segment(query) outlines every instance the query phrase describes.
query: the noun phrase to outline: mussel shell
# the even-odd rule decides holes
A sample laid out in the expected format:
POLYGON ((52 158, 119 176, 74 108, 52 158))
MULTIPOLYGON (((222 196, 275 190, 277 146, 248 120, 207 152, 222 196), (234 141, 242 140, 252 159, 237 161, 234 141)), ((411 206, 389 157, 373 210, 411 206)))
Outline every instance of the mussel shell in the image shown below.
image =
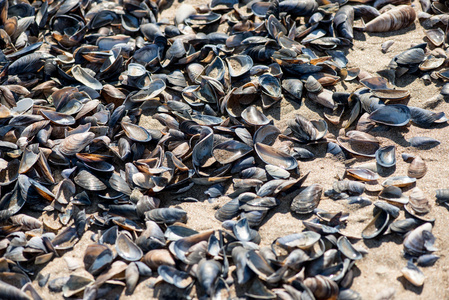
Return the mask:
POLYGON ((346 172, 351 176, 357 179, 364 181, 374 181, 378 179, 379 179, 379 175, 376 173, 368 169, 358 168, 353 168, 351 169, 346 169, 346 172))
POLYGON ((258 110, 255 106, 251 105, 244 110, 242 111, 241 116, 244 121, 248 124, 256 126, 260 126, 267 125, 270 121, 265 115, 258 110))
POLYGON ((226 203, 215 212, 215 218, 223 222, 223 221, 230 220, 238 215, 240 210, 239 206, 239 199, 235 198, 226 203))
POLYGON ((386 186, 379 195, 379 199, 384 200, 395 205, 401 206, 407 204, 409 200, 410 199, 406 196, 402 194, 402 190, 398 187, 394 186, 386 186))
POLYGON ((361 182, 349 180, 342 180, 334 182, 333 187, 334 190, 339 193, 343 192, 347 192, 353 195, 358 195, 362 194, 365 190, 365 184, 361 182))
POLYGON ((371 239, 376 237, 382 233, 384 229, 386 229, 390 219, 390 214, 383 210, 380 210, 362 231, 362 237, 365 239, 371 239))
POLYGON ((437 261, 440 257, 434 254, 424 254, 419 257, 417 262, 418 266, 426 267, 431 266, 437 261))
POLYGON ((126 122, 122 122, 121 125, 126 134, 131 140, 144 143, 149 141, 152 139, 152 135, 144 128, 138 125, 126 122))
POLYGON ((177 288, 184 289, 191 285, 193 281, 191 277, 190 277, 188 273, 178 270, 175 268, 170 266, 164 265, 160 265, 157 270, 159 275, 164 281, 177 287, 177 288))
POLYGON ((411 119, 413 123, 421 127, 428 128, 435 123, 438 123, 442 121, 447 121, 447 117, 446 119, 444 112, 441 112, 437 113, 424 109, 416 107, 410 107, 411 115, 411 119))
POLYGON ((198 263, 204 255, 201 253, 205 253, 207 250, 207 241, 213 233, 213 230, 207 230, 178 240, 170 247, 170 251, 176 256, 176 258, 187 264, 192 265, 198 263))
POLYGON ((275 100, 279 100, 282 96, 282 92, 280 84, 277 78, 270 74, 264 74, 259 77, 259 83, 264 93, 275 100))
POLYGON ((277 239, 276 244, 286 249, 292 249, 297 248, 301 249, 306 250, 312 247, 321 237, 321 235, 313 231, 305 231, 305 232, 288 235, 277 239))
POLYGON ((425 223, 412 231, 405 239, 403 243, 405 252, 413 256, 418 256, 437 250, 433 247, 434 241, 435 243, 435 238, 431 232, 433 226, 429 223, 425 223))
POLYGON ((375 76, 366 78, 360 80, 360 84, 361 83, 365 86, 371 90, 378 90, 376 89, 383 90, 388 89, 388 81, 386 78, 378 76, 375 76))
POLYGON ((101 191, 106 189, 108 187, 99 179, 93 174, 86 170, 81 170, 75 177, 74 179, 75 183, 84 189, 91 191, 101 191))
POLYGON ((276 139, 281 133, 281 132, 276 126, 272 125, 265 125, 263 126, 262 126, 255 132, 253 140, 253 143, 260 143, 265 144, 270 146, 274 144, 276 140, 276 139))
POLYGON ((86 132, 82 133, 78 133, 70 135, 64 139, 62 143, 60 145, 59 150, 63 155, 68 156, 72 156, 78 153, 82 152, 82 151, 85 147, 91 143, 95 136, 95 134, 91 132, 86 132))
POLYGON ((159 223, 172 224, 176 222, 185 222, 187 219, 187 214, 184 210, 177 208, 158 208, 145 212, 145 218, 148 220, 155 221, 153 222, 159 223))
POLYGON ((224 164, 228 164, 233 162, 239 159, 252 151, 252 147, 240 142, 233 140, 228 141, 224 142, 215 146, 213 150, 213 154, 215 158, 219 163, 224 164))
POLYGON ((83 260, 87 271, 94 275, 98 275, 99 274, 112 263, 113 259, 113 254, 111 250, 105 245, 95 244, 87 246, 83 260))
POLYGON ((159 266, 164 265, 173 266, 173 268, 176 264, 176 263, 172 255, 169 250, 165 249, 154 249, 146 253, 142 259, 143 262, 154 271, 158 269, 159 266))
POLYGON ((432 148, 438 146, 440 143, 441 142, 437 140, 429 137, 418 136, 420 137, 414 137, 408 140, 408 141, 412 147, 421 148, 432 148))
POLYGON ((401 220, 397 220, 391 223, 388 230, 397 233, 401 234, 405 234, 411 231, 417 227, 421 224, 421 222, 414 218, 409 218, 401 220))
POLYGON ((342 236, 338 239, 337 244, 337 246, 340 252, 348 258, 354 260, 358 260, 362 258, 362 254, 354 248, 347 238, 346 236, 342 236))
POLYGON ((302 98, 303 88, 303 84, 301 80, 297 79, 286 79, 282 80, 282 88, 295 98, 299 100, 302 98))
MULTIPOLYGON (((0 218, 1 220, 5 220, 15 214, 22 208, 26 201, 23 197, 21 192, 19 192, 19 186, 17 183, 14 189, 14 190, 8 193, 4 194, 2 198, 0 200, 0 208, 1 206, 0 214, 0 218)), ((18 177, 22 176, 24 175, 21 175, 18 177)))
POLYGON ((201 287, 206 291, 207 295, 212 295, 215 282, 219 276, 222 272, 222 267, 221 263, 215 260, 210 260, 202 259, 198 265, 197 278, 199 282, 201 287))
POLYGON ((407 176, 395 176, 389 178, 382 183, 382 186, 386 187, 388 186, 405 187, 413 184, 416 182, 416 178, 412 178, 407 176))
POLYGON ((19 168, 20 164, 18 159, 14 159, 10 161, 9 161, 6 167, 0 171, 0 186, 6 186, 16 181, 19 175, 19 168))
POLYGON ((70 277, 68 281, 64 284, 62 288, 63 296, 66 297, 70 297, 79 293, 86 289, 86 288, 94 283, 93 279, 82 276, 76 275, 70 275, 70 277))
POLYGON ((253 64, 253 62, 250 56, 246 55, 234 55, 236 56, 231 56, 226 58, 226 59, 231 77, 237 77, 241 76, 246 73, 252 68, 253 64))
POLYGON ((387 89, 383 90, 377 89, 379 90, 373 90, 372 93, 374 96, 384 100, 396 101, 405 99, 409 97, 410 96, 410 92, 406 90, 392 89, 387 89))
POLYGON ((63 126, 69 126, 75 124, 75 120, 76 119, 71 116, 64 113, 57 112, 48 110, 41 110, 40 112, 44 117, 52 122, 52 123, 63 126))
POLYGON ((424 31, 427 38, 431 41, 433 45, 437 47, 441 46, 445 39, 445 35, 444 31, 440 28, 435 28, 437 29, 432 29, 426 30, 424 31))
POLYGON ((120 233, 117 238, 116 241, 115 245, 117 253, 119 256, 128 261, 136 261, 141 259, 143 255, 143 253, 141 249, 125 234, 124 233, 120 233))
POLYGON ((364 141, 364 142, 355 141, 350 138, 341 137, 337 137, 337 141, 340 146, 349 152, 354 154, 357 155, 368 157, 375 157, 376 153, 379 148, 379 144, 377 143, 373 143, 364 141))
POLYGON ((375 153, 377 163, 382 166, 387 168, 392 167, 396 165, 395 146, 388 146, 377 149, 376 154, 375 153))
POLYGON ((293 200, 291 206, 291 210, 295 212, 300 214, 304 214, 311 213, 318 205, 321 198, 323 187, 319 184, 314 184, 301 191, 293 200))
POLYGON ((259 157, 264 163, 273 165, 284 168, 284 169, 289 170, 294 169, 298 167, 298 162, 291 156, 282 151, 281 151, 276 148, 260 143, 256 143, 254 147, 259 157))
POLYGON ((379 123, 391 126, 404 126, 408 124, 411 118, 411 114, 410 110, 407 106, 399 104, 392 105, 386 105, 381 107, 374 111, 369 115, 368 119, 373 121, 379 123))
POLYGON ((89 74, 85 69, 78 65, 76 65, 71 69, 73 77, 78 81, 83 84, 95 90, 100 90, 104 87, 103 86, 99 81, 89 74))

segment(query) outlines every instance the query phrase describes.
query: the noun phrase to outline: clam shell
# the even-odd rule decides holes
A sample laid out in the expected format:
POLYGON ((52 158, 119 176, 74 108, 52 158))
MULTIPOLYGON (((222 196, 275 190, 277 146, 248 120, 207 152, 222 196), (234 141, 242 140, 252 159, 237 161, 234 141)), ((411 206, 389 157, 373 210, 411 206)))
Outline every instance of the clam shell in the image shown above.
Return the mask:
POLYGON ((425 280, 425 276, 423 272, 410 261, 407 261, 407 266, 401 269, 401 272, 406 279, 415 286, 419 287, 423 285, 425 280))
POLYGON ((409 197, 410 204, 411 208, 417 213, 420 214, 425 214, 429 212, 430 210, 430 206, 429 201, 424 193, 420 188, 416 187, 411 190, 409 197))
POLYGON ((410 165, 409 166, 408 171, 407 173, 408 177, 415 178, 421 178, 425 175, 427 171, 427 167, 425 162, 424 161, 420 156, 416 156, 412 161, 410 165))
POLYGON ((304 86, 309 93, 320 93, 323 89, 323 87, 315 77, 311 76, 309 76, 306 81, 304 85, 304 86))

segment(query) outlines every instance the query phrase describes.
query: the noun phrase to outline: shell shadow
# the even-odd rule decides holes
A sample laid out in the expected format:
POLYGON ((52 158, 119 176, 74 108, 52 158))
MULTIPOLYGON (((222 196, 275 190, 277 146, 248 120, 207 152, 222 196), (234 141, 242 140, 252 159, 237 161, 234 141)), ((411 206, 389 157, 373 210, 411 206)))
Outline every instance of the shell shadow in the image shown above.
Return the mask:
POLYGON ((264 109, 263 113, 268 117, 270 117, 274 119, 275 120, 279 121, 281 120, 280 111, 281 111, 280 106, 282 100, 277 102, 267 109, 264 109))
POLYGON ((405 289, 414 293, 418 295, 420 295, 421 294, 423 290, 423 286, 417 287, 410 283, 404 276, 401 276, 396 279, 403 285, 404 289, 405 289))
POLYGON ((188 291, 187 293, 185 289, 180 289, 172 285, 165 283, 159 283, 154 287, 153 294, 153 298, 156 299, 164 299, 169 300, 186 299, 186 295, 188 295, 188 291))
POLYGON ((304 215, 293 213, 290 208, 291 203, 294 197, 300 193, 304 188, 305 187, 301 187, 293 192, 286 195, 278 196, 279 202, 280 202, 279 206, 276 207, 272 209, 268 212, 266 216, 258 227, 262 227, 269 220, 270 220, 273 215, 278 214, 291 214, 291 216, 301 221, 309 219, 312 215, 312 213, 308 214, 304 214, 304 215))
POLYGON ((392 234, 388 234, 390 235, 383 236, 380 238, 368 239, 364 239, 363 241, 364 243, 369 249, 376 248, 380 247, 383 243, 393 242, 398 245, 401 245, 403 241, 403 238, 397 235, 392 234))
MULTIPOLYGON (((405 148, 410 146, 410 144, 404 137, 404 135, 410 130, 406 127, 399 127, 395 130, 391 130, 391 126, 390 129, 386 131, 380 130, 378 130, 374 131, 376 137, 380 137, 385 138, 391 140, 391 142, 405 148)), ((370 133, 373 133, 373 130, 371 130, 370 133)))
POLYGON ((395 173, 396 169, 396 165, 395 165, 391 167, 383 167, 376 163, 377 169, 378 174, 382 177, 387 177, 395 173))

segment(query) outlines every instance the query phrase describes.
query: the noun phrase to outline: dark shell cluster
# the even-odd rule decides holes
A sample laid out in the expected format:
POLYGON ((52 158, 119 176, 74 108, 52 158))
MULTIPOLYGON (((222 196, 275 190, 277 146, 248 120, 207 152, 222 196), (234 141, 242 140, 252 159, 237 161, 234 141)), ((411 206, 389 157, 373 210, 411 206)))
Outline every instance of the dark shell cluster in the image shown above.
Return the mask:
MULTIPOLYGON (((181 5, 172 20, 158 19, 163 2, 130 0, 119 1, 65 0, 24 2, 0 0, 0 299, 42 299, 31 284, 32 279, 65 297, 110 298, 111 291, 121 287, 130 296, 139 282, 151 277, 151 287, 164 282, 189 295, 195 286, 196 296, 222 300, 236 296, 265 299, 362 299, 359 293, 351 289, 356 261, 368 253, 352 245, 356 239, 374 239, 385 234, 404 235, 404 255, 411 260, 400 272, 414 285, 423 286, 424 276, 418 266, 431 266, 437 259, 430 198, 417 186, 404 196, 403 189, 415 186, 427 172, 425 160, 416 154, 402 154, 409 167, 407 176, 391 176, 379 184, 379 173, 396 167, 396 146, 381 144, 375 130, 411 126, 431 128, 447 122, 446 114, 404 104, 411 92, 397 88, 394 82, 405 74, 415 74, 426 80, 449 80, 445 53, 438 48, 445 42, 449 8, 443 2, 421 0, 422 12, 417 14, 407 1, 376 0, 372 6, 359 2, 307 0, 257 1, 216 0, 201 6, 181 5), (427 43, 415 45, 394 57, 384 72, 386 77, 374 76, 350 66, 344 50, 353 45, 354 31, 385 32, 408 28, 418 17, 426 29, 425 34, 434 49, 430 51, 427 43), (216 210, 215 218, 222 222, 222 229, 199 231, 187 227, 187 211, 166 205, 162 199, 172 196, 187 202, 199 199, 182 196, 194 186, 204 186, 209 203, 223 196, 229 200, 216 210), (309 173, 301 171, 301 160, 314 160, 316 155, 305 146, 325 144, 329 156, 345 163, 363 156, 376 161, 348 168, 328 191, 319 183, 306 183, 309 173), (271 212, 290 194, 292 214, 315 214, 311 220, 302 222, 306 230, 278 238, 269 246, 260 246, 261 237, 257 229, 271 212), (84 268, 88 274, 54 278, 33 272, 39 267, 73 249, 89 228, 95 232, 84 252, 83 266, 67 259, 69 270, 84 268), (322 196, 361 206, 373 205, 373 218, 359 235, 345 233, 348 212, 329 212, 318 208, 322 196), (282 99, 299 103, 312 102, 324 118, 314 121, 298 113, 279 129, 265 111, 276 108, 282 99), (343 81, 361 83, 355 92, 336 92, 333 86, 343 81), (330 126, 341 129, 337 138, 328 132, 330 126), (397 219, 402 208, 409 218, 397 219)), ((440 141, 419 135, 405 142, 419 150, 438 146, 440 141)), ((438 204, 449 204, 449 189, 436 191, 438 204)), ((442 86, 440 98, 449 94, 449 85, 442 86)), ((385 53, 392 43, 381 45, 385 53)))

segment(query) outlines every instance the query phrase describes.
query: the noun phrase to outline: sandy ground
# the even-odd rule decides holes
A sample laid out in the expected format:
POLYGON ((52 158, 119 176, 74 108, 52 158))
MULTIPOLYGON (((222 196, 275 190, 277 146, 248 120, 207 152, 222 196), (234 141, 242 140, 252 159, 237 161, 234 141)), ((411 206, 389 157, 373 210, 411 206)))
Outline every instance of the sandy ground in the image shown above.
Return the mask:
MULTIPOLYGON (((425 192, 433 206, 432 211, 436 219, 433 232, 436 237, 437 254, 441 257, 433 267, 421 268, 427 278, 422 288, 415 287, 406 281, 400 271, 406 264, 407 260, 403 256, 402 236, 392 235, 367 241, 361 240, 357 242, 357 246, 365 248, 370 253, 356 263, 354 283, 351 288, 359 292, 364 299, 375 299, 388 288, 395 290, 395 299, 449 299, 449 259, 448 255, 449 241, 449 213, 447 209, 435 204, 435 190, 439 188, 449 188, 449 127, 445 124, 423 129, 412 125, 374 133, 381 141, 383 145, 396 145, 397 166, 394 175, 406 175, 408 164, 402 161, 401 154, 407 152, 420 155, 427 162, 428 171, 425 177, 418 180, 416 185, 425 192), (419 150, 408 147, 405 141, 414 136, 426 136, 438 139, 442 142, 439 146, 429 150, 419 150)), ((348 50, 349 66, 358 67, 372 74, 386 67, 392 58, 415 43, 423 42, 423 29, 417 19, 413 26, 396 32, 381 34, 369 34, 356 32, 353 47, 348 50), (381 52, 381 43, 387 40, 395 40, 394 44, 386 54, 381 52)), ((280 197, 281 205, 269 213, 259 230, 262 237, 262 245, 269 245, 276 237, 302 231, 303 226, 301 221, 312 216, 302 217, 291 213, 289 209, 292 197, 280 197)), ((307 147, 316 154, 316 160, 299 162, 301 174, 311 171, 305 185, 321 183, 326 191, 331 188, 336 176, 343 174, 345 164, 325 156, 326 144, 307 147)), ((206 201, 201 189, 189 191, 188 195, 194 195, 202 201, 195 203, 185 203, 163 199, 163 206, 179 206, 188 212, 188 226, 199 231, 212 228, 217 229, 221 228, 221 223, 214 218, 214 211, 228 200, 223 198, 212 204, 206 201)), ((265 112, 281 130, 286 129, 286 121, 299 112, 310 119, 323 118, 322 108, 314 105, 307 99, 300 104, 284 100, 265 112)), ((319 208, 331 211, 346 211, 350 213, 346 231, 359 237, 362 230, 372 217, 372 206, 358 209, 345 205, 345 201, 335 201, 323 198, 320 203, 319 208)), ((395 82, 399 88, 410 90, 411 95, 409 105, 424 107, 427 100, 438 94, 442 84, 440 80, 427 85, 415 75, 406 75, 395 82)), ((121 289, 120 299, 140 299, 157 298, 164 289, 160 288, 156 290, 149 288, 155 277, 141 281, 132 296, 126 296, 121 289)), ((40 271, 43 274, 51 273, 51 279, 81 272, 82 268, 74 272, 69 271, 63 258, 55 258, 40 271)), ((78 260, 81 264, 86 245, 91 243, 90 238, 92 231, 88 231, 72 251, 63 255, 78 260)), ((44 299, 60 299, 63 295, 50 293, 47 287, 39 288, 36 282, 32 282, 44 299)), ((346 82, 335 86, 335 90, 352 92, 359 87, 356 83, 346 82)), ((171 18, 179 3, 175 2, 162 12, 162 17, 171 18)), ((443 101, 433 106, 434 111, 449 112, 449 102, 443 101)), ((330 137, 338 135, 339 128, 330 125, 330 137)), ((199 4, 195 1, 188 0, 184 3, 199 4)), ((141 124, 145 125, 145 117, 142 117, 141 124)), ((419 6, 419 2, 413 1, 414 6, 419 6)), ((403 210, 399 218, 404 218, 403 210)))

